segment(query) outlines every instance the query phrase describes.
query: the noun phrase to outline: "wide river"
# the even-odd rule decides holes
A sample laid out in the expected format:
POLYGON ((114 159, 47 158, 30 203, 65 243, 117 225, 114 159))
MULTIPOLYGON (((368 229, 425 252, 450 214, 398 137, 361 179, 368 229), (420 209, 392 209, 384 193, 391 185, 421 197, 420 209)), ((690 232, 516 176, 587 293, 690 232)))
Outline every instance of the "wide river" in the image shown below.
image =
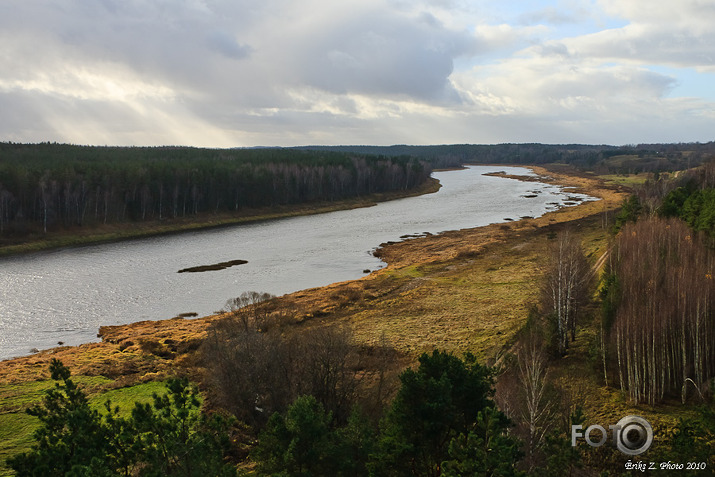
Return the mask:
POLYGON ((48 349, 61 342, 70 346, 95 340, 99 326, 169 318, 181 313, 194 312, 204 316, 222 308, 227 300, 246 291, 268 292, 276 295, 361 277, 365 269, 375 270, 385 265, 371 254, 381 242, 399 240, 402 235, 462 229, 528 216, 538 216, 561 205, 574 195, 557 186, 482 175, 495 170, 524 175, 532 173, 524 168, 476 166, 464 170, 433 173, 443 186, 437 193, 385 202, 372 207, 260 222, 251 224, 107 244, 56 250, 0 259, 0 359, 29 354, 34 349, 48 349), (177 273, 179 269, 228 261, 242 258, 249 263, 221 270, 196 273, 177 273))

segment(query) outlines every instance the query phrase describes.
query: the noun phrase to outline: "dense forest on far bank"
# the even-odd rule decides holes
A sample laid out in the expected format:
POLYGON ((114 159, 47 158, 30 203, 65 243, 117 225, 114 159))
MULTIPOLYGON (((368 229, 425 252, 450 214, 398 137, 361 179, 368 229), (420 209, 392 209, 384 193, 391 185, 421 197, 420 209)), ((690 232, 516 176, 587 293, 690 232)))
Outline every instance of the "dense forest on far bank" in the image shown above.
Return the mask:
POLYGON ((674 171, 696 166, 715 153, 715 142, 683 144, 645 144, 624 146, 523 144, 406 146, 312 146, 297 148, 211 149, 183 147, 101 147, 43 143, 39 144, 0 143, 0 242, 15 243, 50 235, 59 230, 88 230, 101 225, 163 222, 167 219, 186 218, 192 221, 200 214, 225 213, 232 214, 254 209, 345 200, 380 193, 412 190, 429 179, 432 168, 458 167, 467 163, 539 164, 560 163, 602 174, 674 171))
POLYGON ((697 166, 715 153, 715 142, 702 143, 652 144, 627 145, 623 146, 570 144, 558 145, 532 143, 524 144, 500 144, 492 145, 464 144, 417 146, 405 145, 383 146, 310 146, 299 149, 322 151, 330 151, 380 155, 387 156, 409 156, 427 160, 436 168, 457 166, 463 164, 541 164, 554 163, 569 164, 580 169, 593 171, 599 174, 632 174, 642 172, 659 172, 681 170, 697 166))
POLYGON ((45 234, 60 229, 116 223, 131 223, 191 216, 203 213, 240 211, 244 209, 340 200, 372 194, 413 189, 426 181, 432 170, 427 162, 415 158, 370 156, 356 153, 278 149, 203 149, 183 147, 93 147, 43 143, 32 145, 0 143, 0 237, 21 237, 40 232, 45 234))

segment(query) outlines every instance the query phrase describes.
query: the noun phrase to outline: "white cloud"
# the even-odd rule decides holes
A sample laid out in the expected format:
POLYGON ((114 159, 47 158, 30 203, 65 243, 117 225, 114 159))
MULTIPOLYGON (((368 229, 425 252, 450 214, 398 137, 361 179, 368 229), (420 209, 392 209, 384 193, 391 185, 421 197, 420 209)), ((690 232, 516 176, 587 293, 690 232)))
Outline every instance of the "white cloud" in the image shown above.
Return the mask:
POLYGON ((654 24, 659 24, 664 28, 679 28, 683 26, 697 27, 700 32, 707 31, 715 15, 715 4, 708 0, 680 0, 676 2, 655 2, 647 0, 598 0, 606 13, 624 18, 631 22, 654 24))
POLYGON ((421 143, 518 141, 613 142, 708 139, 704 122, 712 120, 711 105, 705 98, 672 98, 675 85, 682 91, 689 86, 677 77, 677 68, 693 68, 705 75, 713 73, 715 3, 693 0, 654 3, 641 0, 533 0, 526 11, 496 0, 462 1, 347 0, 343 2, 270 0, 170 0, 32 1, 8 0, 0 4, 0 140, 140 144, 178 143, 214 146, 326 143, 421 143), (593 33, 596 22, 617 16, 619 25, 593 33), (668 75, 655 71, 652 66, 669 66, 668 75))
POLYGON ((569 39, 568 43, 574 53, 591 58, 599 58, 605 61, 627 61, 639 64, 662 64, 677 67, 693 67, 703 71, 715 72, 715 30, 711 27, 715 21, 715 2, 699 0, 684 0, 676 2, 654 2, 642 0, 600 0, 606 12, 619 16, 628 21, 628 25, 621 28, 602 31, 596 34, 569 39))

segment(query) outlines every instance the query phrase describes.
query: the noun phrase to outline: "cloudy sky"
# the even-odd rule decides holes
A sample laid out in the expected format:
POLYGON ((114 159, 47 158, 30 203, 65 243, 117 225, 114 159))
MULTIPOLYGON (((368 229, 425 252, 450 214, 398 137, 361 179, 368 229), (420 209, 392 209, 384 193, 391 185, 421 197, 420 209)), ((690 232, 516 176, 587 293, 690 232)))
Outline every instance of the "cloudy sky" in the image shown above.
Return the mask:
POLYGON ((33 142, 46 141, 106 145, 184 145, 222 147, 268 145, 345 144, 421 144, 521 142, 615 144, 706 141, 715 140, 715 0, 431 0, 1 0, 0 5, 0 141, 33 142))

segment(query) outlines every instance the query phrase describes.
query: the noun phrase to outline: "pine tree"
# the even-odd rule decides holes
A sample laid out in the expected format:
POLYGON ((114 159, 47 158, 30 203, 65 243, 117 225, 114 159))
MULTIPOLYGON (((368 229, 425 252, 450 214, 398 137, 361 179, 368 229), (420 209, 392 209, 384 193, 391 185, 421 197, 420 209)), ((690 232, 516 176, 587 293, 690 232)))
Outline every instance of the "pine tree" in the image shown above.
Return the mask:
POLYGON ((110 444, 118 444, 110 436, 110 428, 97 410, 91 409, 86 394, 70 379, 70 370, 57 359, 53 359, 50 365, 51 378, 57 382, 54 388, 48 391, 41 404, 36 405, 27 410, 28 414, 38 418, 42 424, 34 433, 35 443, 30 452, 21 454, 8 460, 9 465, 15 470, 18 476, 32 476, 65 475, 71 472, 80 474, 85 471, 90 471, 95 475, 130 475, 126 473, 116 473, 117 462, 110 454, 110 444))
POLYGON ((68 477, 104 477, 127 476, 158 477, 163 476, 202 477, 207 475, 225 477, 236 476, 236 467, 224 461, 224 455, 229 446, 228 431, 229 422, 218 416, 208 417, 199 411, 198 391, 190 386, 186 379, 172 379, 168 381, 168 393, 162 396, 154 395, 152 404, 136 404, 130 419, 119 417, 119 409, 106 402, 104 414, 91 408, 86 395, 70 378, 70 370, 55 358, 50 365, 51 378, 58 381, 53 389, 49 390, 41 403, 29 409, 28 413, 39 418, 41 425, 34 434, 35 442, 31 451, 9 459, 8 463, 19 477, 63 476, 68 477))
POLYGON ((400 377, 401 387, 381 426, 382 430, 373 470, 378 475, 401 475, 440 476, 442 463, 449 460, 449 444, 455 436, 468 433, 473 427, 480 412, 493 406, 492 395, 493 375, 490 369, 478 364, 474 356, 468 353, 463 360, 449 353, 434 351, 432 355, 424 354, 419 358, 420 367, 416 370, 407 369, 400 377))
POLYGON ((477 417, 477 421, 468 434, 462 434, 452 439, 449 448, 449 460, 443 464, 443 476, 448 477, 468 476, 481 477, 513 477, 526 475, 516 469, 516 464, 523 455, 519 448, 520 443, 517 439, 507 433, 510 423, 504 414, 494 408, 488 407, 481 411, 477 417))
POLYGON ((260 472, 271 475, 276 474, 291 476, 336 475, 336 463, 332 458, 334 445, 330 428, 332 417, 313 396, 302 396, 295 401, 284 415, 276 413, 271 416, 264 431, 259 435, 259 444, 254 451, 254 456, 258 460, 260 472))

